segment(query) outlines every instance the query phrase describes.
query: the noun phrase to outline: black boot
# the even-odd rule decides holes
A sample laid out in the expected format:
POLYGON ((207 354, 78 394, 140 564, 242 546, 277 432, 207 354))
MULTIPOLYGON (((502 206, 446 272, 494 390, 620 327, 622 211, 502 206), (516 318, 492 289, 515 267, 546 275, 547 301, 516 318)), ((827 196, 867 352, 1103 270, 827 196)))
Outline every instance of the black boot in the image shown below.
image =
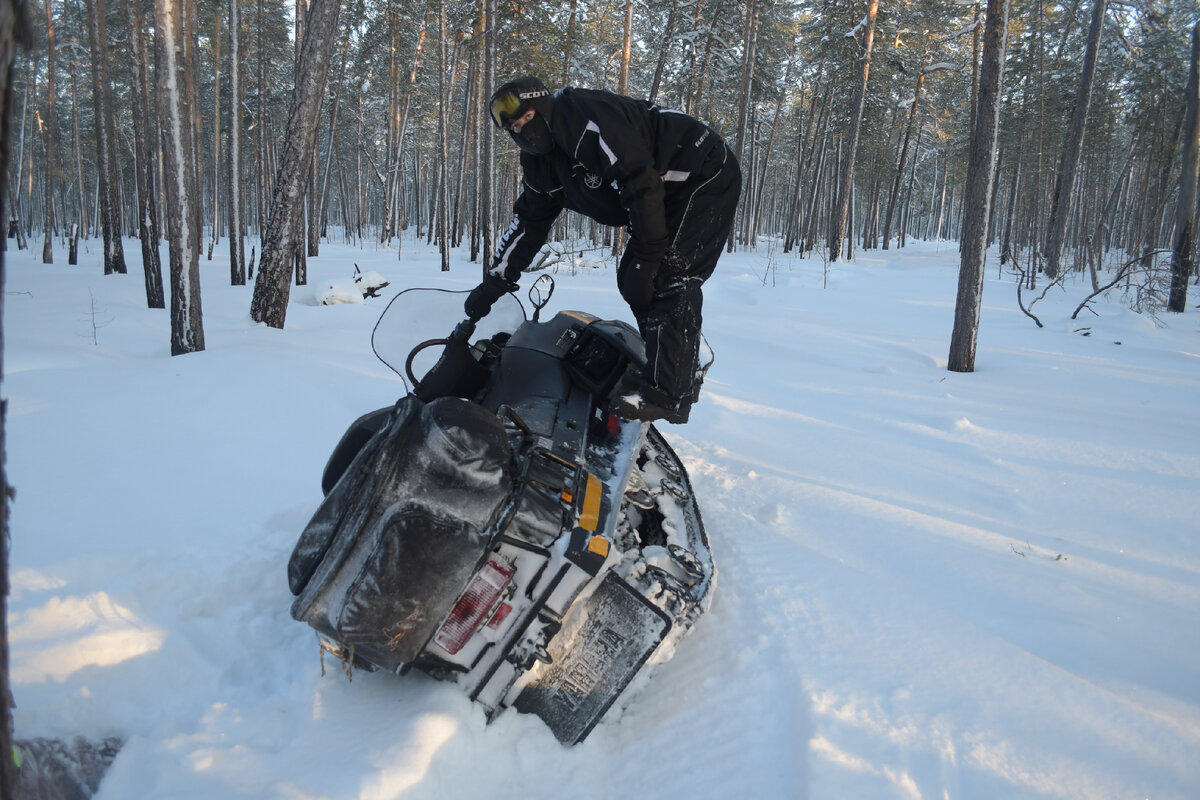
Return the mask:
POLYGON ((622 419, 648 422, 663 420, 673 424, 685 424, 688 420, 692 403, 690 396, 681 400, 673 400, 655 386, 643 384, 636 391, 619 396, 613 400, 610 406, 610 412, 622 419))

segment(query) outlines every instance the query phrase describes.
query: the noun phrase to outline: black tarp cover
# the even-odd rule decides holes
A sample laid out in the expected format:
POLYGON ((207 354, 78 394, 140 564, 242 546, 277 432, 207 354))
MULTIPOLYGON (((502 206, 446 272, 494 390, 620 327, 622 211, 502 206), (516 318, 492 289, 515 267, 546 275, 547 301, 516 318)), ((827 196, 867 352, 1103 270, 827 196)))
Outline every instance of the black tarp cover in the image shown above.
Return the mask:
POLYGON ((387 426, 364 446, 305 527, 288 564, 288 581, 295 598, 291 613, 378 666, 391 669, 412 662, 448 612, 482 558, 488 543, 485 534, 514 488, 510 445, 499 418, 479 406, 453 397, 424 403, 410 395, 398 403, 387 426))

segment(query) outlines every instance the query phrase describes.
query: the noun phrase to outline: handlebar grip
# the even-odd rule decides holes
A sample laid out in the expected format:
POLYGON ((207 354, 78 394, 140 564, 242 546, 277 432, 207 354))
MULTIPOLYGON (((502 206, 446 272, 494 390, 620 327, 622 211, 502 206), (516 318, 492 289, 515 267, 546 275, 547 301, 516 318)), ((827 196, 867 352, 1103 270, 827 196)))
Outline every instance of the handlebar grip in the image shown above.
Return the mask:
POLYGON ((468 340, 475 332, 477 320, 469 317, 456 325, 449 338, 453 341, 461 341, 468 340))

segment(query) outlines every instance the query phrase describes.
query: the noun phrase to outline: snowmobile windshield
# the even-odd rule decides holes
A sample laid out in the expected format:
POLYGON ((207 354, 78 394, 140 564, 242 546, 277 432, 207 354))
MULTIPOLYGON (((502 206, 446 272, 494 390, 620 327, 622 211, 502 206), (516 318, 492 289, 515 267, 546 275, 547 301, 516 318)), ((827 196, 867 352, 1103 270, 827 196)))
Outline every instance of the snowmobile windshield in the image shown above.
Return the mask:
MULTIPOLYGON (((372 335, 372 348, 379 359, 401 377, 409 391, 414 390, 406 376, 406 362, 412 352, 424 343, 449 337, 464 320, 464 301, 468 292, 426 288, 404 290, 391 300, 379 318, 372 335)), ((493 306, 490 313, 476 323, 472 341, 489 338, 499 333, 513 333, 526 319, 524 307, 513 293, 502 296, 493 306)), ((418 354, 412 366, 416 376, 424 375, 437 361, 442 351, 441 347, 427 347, 418 354)))

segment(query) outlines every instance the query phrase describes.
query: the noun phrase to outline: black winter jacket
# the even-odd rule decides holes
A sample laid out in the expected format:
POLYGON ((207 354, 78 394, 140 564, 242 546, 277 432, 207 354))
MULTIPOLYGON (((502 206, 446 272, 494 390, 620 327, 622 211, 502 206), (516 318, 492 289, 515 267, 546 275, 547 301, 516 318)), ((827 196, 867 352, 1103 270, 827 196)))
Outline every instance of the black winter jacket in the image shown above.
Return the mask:
POLYGON ((547 240, 552 224, 565 207, 612 226, 628 225, 631 232, 628 248, 651 276, 656 274, 673 232, 666 228, 665 206, 675 194, 682 196, 683 188, 711 150, 722 142, 708 126, 680 112, 660 108, 647 102, 597 90, 565 88, 555 94, 550 129, 556 148, 545 157, 522 153, 523 191, 514 204, 514 219, 498 245, 491 271, 514 282, 547 240))

